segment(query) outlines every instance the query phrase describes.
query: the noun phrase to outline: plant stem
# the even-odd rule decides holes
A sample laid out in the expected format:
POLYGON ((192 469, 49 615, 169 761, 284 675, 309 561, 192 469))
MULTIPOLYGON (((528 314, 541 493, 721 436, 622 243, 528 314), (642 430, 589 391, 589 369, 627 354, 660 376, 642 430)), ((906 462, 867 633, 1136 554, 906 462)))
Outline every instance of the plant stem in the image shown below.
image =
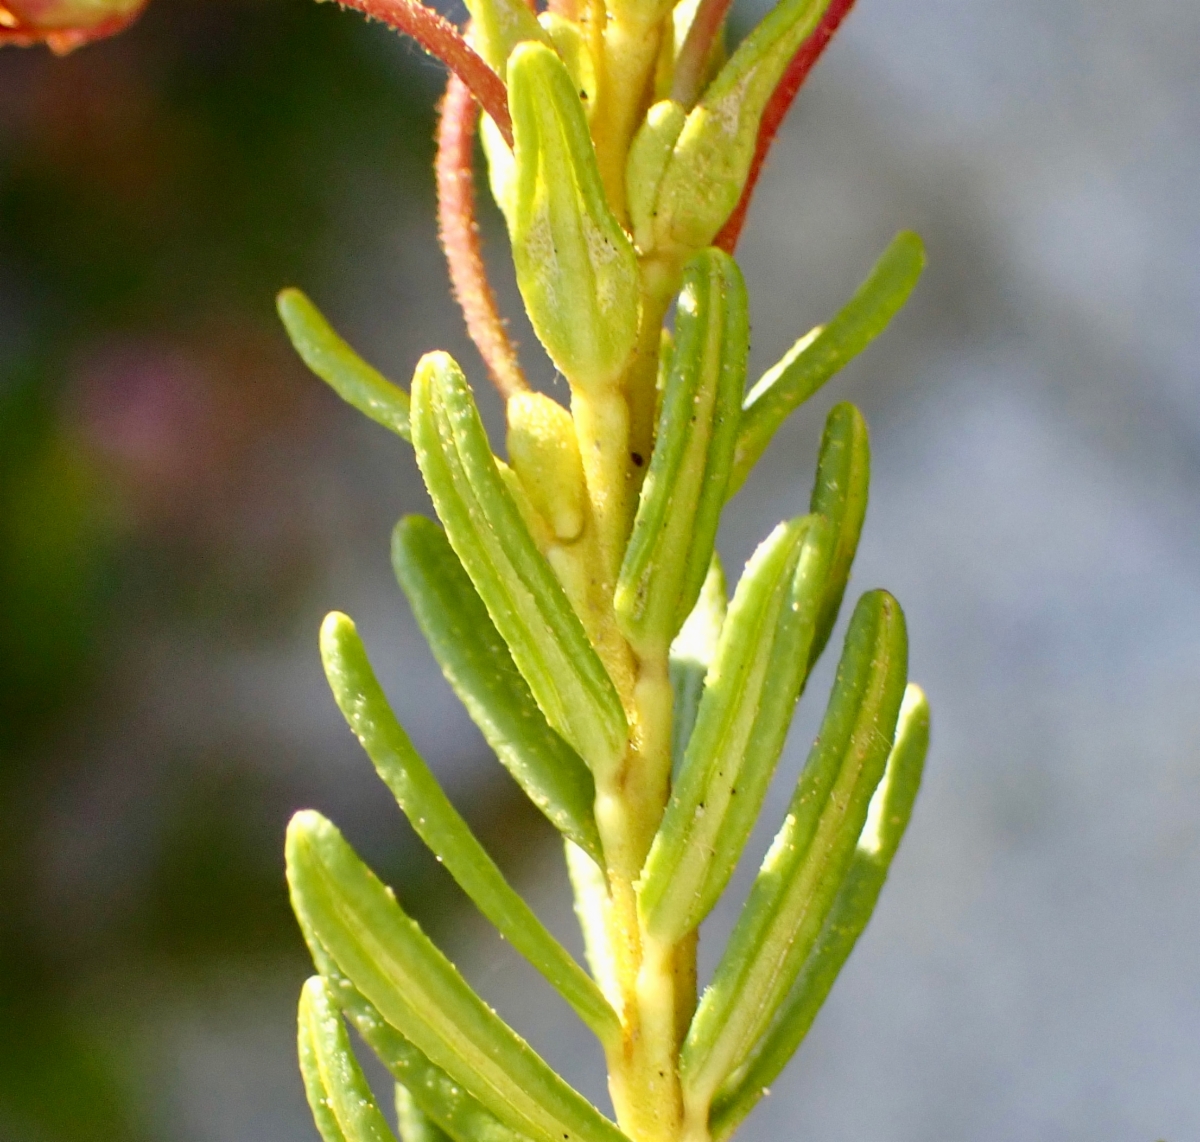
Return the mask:
POLYGON ((506 397, 529 388, 487 277, 475 213, 473 151, 479 107, 467 84, 456 74, 451 74, 440 110, 435 168, 437 192, 439 237, 448 267, 454 295, 463 313, 469 336, 477 347, 499 392, 506 397))
POLYGON ((417 40, 426 51, 438 58, 462 78, 485 111, 492 117, 508 145, 512 147, 512 130, 504 81, 487 64, 463 38, 456 27, 434 10, 415 0, 341 0, 344 6, 357 9, 370 18, 377 19, 417 40))

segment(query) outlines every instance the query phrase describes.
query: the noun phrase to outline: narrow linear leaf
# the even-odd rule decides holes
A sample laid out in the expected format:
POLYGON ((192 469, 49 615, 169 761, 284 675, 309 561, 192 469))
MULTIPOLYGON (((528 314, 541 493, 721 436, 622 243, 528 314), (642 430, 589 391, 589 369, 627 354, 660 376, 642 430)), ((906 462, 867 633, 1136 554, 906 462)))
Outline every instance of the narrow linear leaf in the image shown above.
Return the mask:
POLYGON ((852 860, 817 943, 804 966, 783 1008, 746 1063, 737 1069, 722 1086, 714 1100, 709 1131, 715 1142, 728 1139, 782 1070, 802 1042, 874 910, 895 853, 907 827, 921 779, 929 738, 929 709, 921 689, 909 683, 902 702, 894 744, 883 777, 872 798, 867 817, 852 860))
POLYGON ((305 1021, 302 1010, 298 1028, 298 1058, 307 1101, 319 1134, 324 1142, 348 1142, 339 1122, 321 1072, 310 1030, 305 1021))
POLYGON ((455 968, 399 906, 391 892, 365 866, 331 823, 313 811, 298 812, 289 826, 286 849, 288 876, 294 910, 350 981, 393 1027, 505 1124, 536 1142, 624 1142, 623 1134, 565 1082, 475 994, 455 968))
POLYGON ((810 510, 827 518, 833 524, 835 547, 809 660, 815 662, 822 652, 835 625, 859 541, 867 508, 870 473, 870 444, 866 423, 856 406, 844 402, 833 407, 828 415, 819 454, 810 510))
POLYGON ((670 679, 674 696, 672 731, 672 765, 676 780, 693 729, 703 693, 705 678, 714 658, 727 611, 727 586, 719 556, 714 552, 709 571, 696 604, 671 645, 669 656, 670 679))
POLYGON ((620 1035, 619 1020, 597 986, 551 934, 505 878, 444 793, 394 715, 377 680, 352 620, 336 611, 325 618, 321 631, 321 652, 327 678, 342 713, 419 836, 498 931, 547 979, 605 1044, 612 1044, 620 1035))
POLYGON ((680 1077, 690 1114, 705 1113, 718 1086, 746 1057, 784 1001, 820 933, 862 833, 872 795, 881 778, 891 746, 905 684, 907 644, 903 615, 897 602, 884 591, 871 591, 861 598, 851 622, 829 705, 782 827, 772 843, 709 988, 704 993, 680 1053, 680 1077))
POLYGON ((550 724, 575 747, 594 770, 615 764, 624 749, 625 721, 619 698, 556 578, 538 550, 497 468, 465 378, 446 354, 429 354, 418 366, 413 386, 421 413, 417 416, 418 459, 450 540, 550 724))
POLYGON ((637 652, 644 655, 665 651, 693 608, 710 564, 738 429, 749 339, 748 306, 744 281, 733 259, 715 248, 698 253, 686 267, 676 310, 674 348, 665 383, 654 448, 615 593, 614 606, 620 627, 637 652))
POLYGON ((562 588, 529 533, 499 473, 467 383, 455 362, 445 353, 429 353, 419 363, 413 379, 413 430, 418 462, 449 539, 550 726, 575 748, 598 779, 614 772, 625 752, 627 725, 619 697, 562 588))
POLYGON ((526 1142, 526 1136, 512 1130, 484 1108, 475 1098, 386 1021, 376 1008, 359 992, 316 938, 301 917, 301 928, 318 970, 327 983, 334 999, 355 1029, 397 1082, 402 1084, 432 1123, 458 1142, 526 1142))
POLYGON ((672 158, 675 145, 685 125, 688 113, 687 108, 675 101, 664 98, 650 107, 630 146, 626 162, 625 179, 628 212, 636 245, 644 252, 653 248, 657 200, 663 178, 672 158))
POLYGON ((751 560, 737 588, 726 620, 676 786, 646 864, 639 891, 639 904, 648 932, 671 944, 700 923, 725 887, 756 818, 782 747, 807 671, 809 651, 833 549, 832 534, 824 518, 808 516, 776 529, 751 560))
POLYGON ((395 1101, 398 1127, 402 1142, 450 1142, 450 1135, 443 1131, 422 1108, 407 1087, 400 1083, 395 1083, 395 1101))
POLYGON ((732 496, 740 487, 784 420, 875 339, 885 328, 910 295, 924 267, 926 255, 920 237, 911 231, 899 232, 850 301, 827 325, 819 326, 797 342, 785 357, 758 381, 746 398, 727 495, 732 496))
POLYGON ((293 347, 311 371, 330 386, 342 399, 378 423, 410 441, 409 395, 360 358, 336 332, 312 302, 298 289, 288 288, 277 296, 277 310, 293 347))
POLYGON ((323 979, 316 975, 307 981, 300 995, 298 1044, 301 1069, 309 1103, 319 1130, 326 1142, 396 1142, 354 1055, 345 1025, 323 979))
POLYGON ((549 822, 602 865, 603 859, 593 812, 595 793, 593 776, 578 755, 548 724, 442 528, 424 517, 411 516, 401 520, 393 531, 392 566, 442 672, 505 767, 549 822))

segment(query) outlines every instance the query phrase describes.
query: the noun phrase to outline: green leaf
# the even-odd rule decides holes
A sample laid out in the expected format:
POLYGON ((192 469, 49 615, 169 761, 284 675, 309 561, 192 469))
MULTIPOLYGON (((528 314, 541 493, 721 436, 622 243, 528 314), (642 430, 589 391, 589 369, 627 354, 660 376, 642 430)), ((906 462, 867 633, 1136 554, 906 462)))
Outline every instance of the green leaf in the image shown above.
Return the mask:
POLYGON ((510 235, 517 281, 530 321, 552 360, 572 384, 588 389, 616 383, 636 344, 639 314, 640 276, 635 248, 610 209, 602 184, 583 104, 566 67, 553 50, 541 44, 522 43, 509 56, 507 75, 514 141, 514 171, 507 198, 510 235))
POLYGON ((537 547, 499 473, 467 383, 455 362, 445 353, 429 353, 419 363, 413 379, 413 431, 418 463, 448 538, 550 726, 575 748, 599 781, 617 770, 625 751, 627 726, 619 697, 560 584, 537 547))
POLYGON ((665 251, 691 251, 709 245, 740 199, 755 150, 763 111, 797 48, 816 27, 830 0, 783 0, 749 33, 718 73, 689 114, 660 183, 655 210, 655 247, 665 251))
POLYGON ((359 992, 316 938, 301 916, 297 918, 318 970, 327 983, 334 1000, 366 1043, 399 1084, 403 1085, 430 1121, 457 1142, 526 1142, 526 1136, 512 1130, 491 1114, 472 1096, 385 1020, 376 1008, 359 992))
POLYGON ((694 726, 703 693, 705 678, 715 656, 727 609, 727 586, 719 556, 714 552, 709 571, 696 604, 672 644, 669 653, 670 679, 674 696, 672 728, 672 754, 673 772, 677 775, 694 726))
POLYGON ((687 119, 687 109, 674 100, 661 100, 650 107, 631 144, 626 162, 626 186, 627 204, 636 245, 644 251, 652 250, 654 243, 655 210, 660 187, 675 145, 687 119))
POLYGON ((826 325, 817 327, 798 341, 779 363, 761 377, 746 398, 728 493, 730 497, 738 490, 783 421, 883 331, 911 293, 925 265, 925 251, 919 235, 908 231, 897 234, 848 304, 826 325))
POLYGON ((422 1109, 407 1087, 400 1083, 395 1083, 395 1102, 398 1126, 402 1142, 450 1142, 450 1136, 437 1125, 422 1109))
POLYGON ((711 248, 695 256, 687 265, 676 311, 674 348, 664 387, 656 440, 614 597, 614 607, 622 632, 642 657, 664 652, 693 608, 710 565, 737 433, 748 349, 749 331, 745 285, 732 257, 711 248))
POLYGON ((476 995, 455 968, 399 906, 391 892, 362 863, 333 825, 314 811, 298 812, 289 826, 286 849, 288 876, 294 910, 349 980, 392 1026, 506 1125, 536 1142, 625 1142, 619 1130, 567 1084, 476 995))
POLYGON ((709 988, 704 993, 680 1053, 680 1077, 689 1114, 704 1113, 719 1085, 746 1057, 785 1000, 820 933, 862 833, 871 797, 884 772, 905 685, 907 645, 903 615, 897 602, 884 591, 872 591, 861 598, 851 622, 829 705, 782 827, 771 845, 709 988))
POLYGON ((402 1142, 452 1142, 451 1136, 441 1129, 422 1109, 407 1087, 400 1083, 395 1083, 395 1104, 398 1128, 402 1142))
POLYGON ((392 566, 442 672, 504 766, 547 819, 601 865, 604 859, 593 813, 595 790, 591 774, 578 755, 548 725, 483 604, 441 528, 425 517, 411 516, 401 520, 393 531, 392 566))
POLYGON ((293 346, 310 370, 329 385, 345 401, 378 423, 410 441, 409 398, 405 392, 360 358, 336 332, 312 302, 298 289, 288 288, 277 296, 277 310, 293 346))
POLYGON ((929 709, 920 687, 909 683, 902 702, 894 743, 883 777, 872 798, 864 827, 852 860, 817 943, 771 1027, 743 1066, 739 1067, 722 1086, 713 1102, 709 1133, 718 1142, 728 1138, 770 1086, 801 1043, 874 910, 895 853, 907 827, 921 779, 929 738, 929 709))
POLYGON ((396 1142, 394 1137, 354 1056, 345 1026, 324 980, 317 976, 306 981, 300 999, 298 1045, 301 1070, 314 1119, 325 1142, 396 1142))
POLYGON ((326 617, 321 630, 321 652, 328 680, 342 713, 419 836, 487 918, 511 944, 539 970, 605 1044, 611 1044, 621 1035, 617 1017, 594 983, 516 893, 450 802, 396 719, 375 676, 354 624, 347 616, 335 612, 326 617))
POLYGON ((833 548, 831 530, 823 518, 809 516, 779 527, 754 555, 738 585, 706 683, 696 723, 664 819, 647 860, 639 891, 639 905, 647 930, 659 940, 671 944, 698 925, 724 889, 753 826, 782 747, 808 669, 809 651, 833 548))
POLYGON ((835 406, 828 415, 819 454, 816 476, 811 498, 811 512, 823 515, 832 523, 835 537, 835 547, 816 631, 809 659, 815 662, 823 650, 835 624, 856 552, 867 508, 870 472, 870 444, 866 423, 858 409, 847 402, 835 406))

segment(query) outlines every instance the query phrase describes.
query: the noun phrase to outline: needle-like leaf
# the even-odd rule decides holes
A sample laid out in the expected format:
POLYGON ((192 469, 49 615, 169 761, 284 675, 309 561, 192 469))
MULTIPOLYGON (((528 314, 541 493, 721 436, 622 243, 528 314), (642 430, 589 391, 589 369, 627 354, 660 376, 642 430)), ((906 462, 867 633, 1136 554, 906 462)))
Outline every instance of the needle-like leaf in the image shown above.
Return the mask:
POLYGON ((620 699, 557 578, 538 549, 500 475, 467 383, 455 362, 445 353, 430 353, 419 362, 413 381, 413 431, 418 463, 448 538, 548 722, 582 757, 598 780, 616 770, 625 750, 627 727, 620 699))
POLYGON ((309 1104, 324 1142, 396 1142, 394 1137, 354 1056, 344 1022, 329 993, 328 986, 319 975, 307 980, 301 994, 298 1023, 298 1046, 300 1065, 309 1104))
POLYGON ((750 561, 734 595, 671 800, 645 866, 639 890, 639 907, 649 934, 668 944, 676 941, 699 924, 726 885, 751 830, 782 747, 808 669, 809 651, 833 549, 831 530, 823 518, 809 516, 778 527, 750 561))
POLYGON ((925 265, 925 252, 920 237, 907 231, 897 235, 847 305, 830 322, 809 332, 756 383, 746 398, 728 491, 730 497, 737 491, 783 421, 882 332, 911 293, 925 265))
POLYGON ((615 593, 614 606, 621 629, 639 654, 663 653, 694 606, 709 567, 737 433, 749 340, 748 306, 742 274, 729 256, 711 248, 695 256, 686 267, 676 313, 674 346, 664 388, 655 444, 615 593))
POLYGON ((325 618, 321 632, 321 651, 326 674, 341 711, 417 833, 477 906, 507 940, 539 970, 605 1044, 612 1044, 621 1034, 617 1017, 592 980, 549 932, 499 870, 445 794, 394 715, 374 673, 352 620, 336 611, 325 618))
POLYGON ((526 1136, 513 1131, 485 1109, 480 1103, 385 1020, 378 1010, 357 990, 300 917, 300 927, 318 970, 329 986, 331 995, 355 1029, 397 1082, 403 1085, 425 1114, 436 1126, 458 1142, 526 1142, 526 1136))
POLYGON ((816 475, 810 503, 810 510, 827 518, 833 527, 835 545, 809 660, 814 663, 823 650, 835 624, 850 573, 866 513, 870 473, 870 443, 865 419, 854 405, 845 402, 835 406, 828 415, 819 453, 816 475))
POLYGON ((488 1111, 533 1142, 624 1142, 624 1135, 566 1083, 476 995, 455 968, 399 906, 391 892, 364 865, 333 825, 314 811, 299 812, 289 825, 286 852, 293 908, 350 981, 408 1041, 471 1093, 488 1111))
POLYGON ((883 590, 866 593, 855 610, 827 711, 783 825, 773 842, 712 981, 702 998, 680 1053, 680 1075, 688 1113, 705 1115, 714 1092, 735 1067, 741 1064, 783 1003, 821 931, 862 832, 872 794, 882 776, 893 737, 905 684, 907 645, 903 615, 896 601, 883 590))
POLYGON ((337 333, 312 302, 297 288, 282 290, 277 298, 277 310, 293 346, 309 369, 332 388, 345 401, 369 417, 407 440, 411 440, 408 394, 359 357, 337 333))
POLYGON ((711 1137, 718 1142, 728 1138, 770 1086, 801 1043, 874 910, 894 856, 908 824, 921 779, 929 738, 929 708, 921 689, 909 683, 902 703, 894 743, 883 777, 872 798, 867 817, 852 860, 817 943, 804 966, 783 1008, 746 1063, 729 1076, 714 1100, 710 1122, 711 1137))
POLYGON ((441 527, 422 516, 408 516, 395 526, 392 544, 392 565, 429 645, 444 674, 500 761, 546 818, 601 865, 603 858, 593 812, 595 789, 591 773, 571 747, 550 728, 441 527))

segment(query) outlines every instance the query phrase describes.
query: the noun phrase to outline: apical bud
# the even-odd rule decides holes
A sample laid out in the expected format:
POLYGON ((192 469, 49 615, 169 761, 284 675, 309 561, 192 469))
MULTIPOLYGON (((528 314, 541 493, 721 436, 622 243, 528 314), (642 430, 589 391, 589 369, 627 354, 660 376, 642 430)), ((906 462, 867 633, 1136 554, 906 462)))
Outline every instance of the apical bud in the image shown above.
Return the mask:
POLYGON ((540 44, 520 43, 508 63, 508 89, 514 136, 514 171, 507 207, 517 281, 535 332, 556 365, 572 384, 587 389, 615 383, 635 346, 639 312, 639 271, 634 247, 612 213, 604 193, 582 103, 567 68, 552 50, 540 44))
POLYGON ((677 307, 675 343, 665 381, 655 445, 614 597, 614 608, 621 631, 640 654, 668 646, 694 605, 708 570, 738 429, 749 337, 746 289, 733 258, 713 248, 695 256, 687 265, 677 307))

